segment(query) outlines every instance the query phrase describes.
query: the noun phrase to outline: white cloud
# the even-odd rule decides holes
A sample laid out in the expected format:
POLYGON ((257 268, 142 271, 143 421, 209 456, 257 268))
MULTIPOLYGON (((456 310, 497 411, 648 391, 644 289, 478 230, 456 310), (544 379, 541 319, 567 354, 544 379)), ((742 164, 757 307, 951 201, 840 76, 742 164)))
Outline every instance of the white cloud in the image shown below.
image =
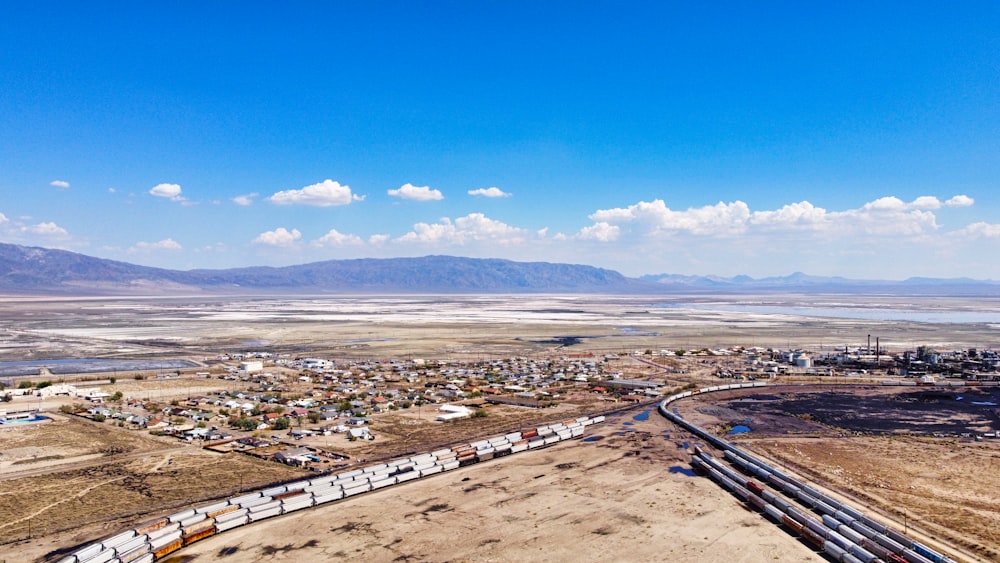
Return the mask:
POLYGON ((255 192, 249 194, 239 195, 232 198, 232 201, 236 204, 240 206, 249 206, 253 204, 253 200, 259 195, 255 192))
POLYGON ((467 193, 473 196, 480 196, 490 198, 499 198, 510 197, 512 194, 506 192, 496 187, 490 187, 488 188, 481 188, 473 190, 469 190, 467 193))
POLYGON ((934 210, 939 209, 942 205, 941 201, 936 196, 920 196, 913 201, 910 205, 911 208, 920 209, 925 209, 934 210))
POLYGON ((640 202, 625 208, 616 208, 597 211, 589 216, 596 223, 606 222, 610 225, 633 223, 650 234, 676 232, 686 232, 699 235, 728 235, 739 234, 745 231, 750 212, 747 204, 741 201, 727 203, 720 202, 716 205, 689 209, 685 211, 675 211, 668 208, 662 200, 658 199, 651 202, 640 202))
POLYGON ((388 195, 405 199, 419 201, 431 201, 443 199, 443 195, 438 189, 432 189, 428 186, 419 187, 408 183, 402 186, 398 189, 391 189, 387 191, 388 195))
POLYGON ((523 243, 531 236, 529 231, 508 225, 502 222, 491 219, 480 213, 473 213, 457 219, 453 222, 448 218, 443 218, 437 223, 416 223, 412 230, 396 240, 403 242, 437 243, 456 244, 461 245, 466 243, 487 241, 493 244, 508 245, 523 243))
POLYGON ((966 207, 974 205, 974 199, 965 195, 956 195, 946 201, 944 205, 951 207, 966 207))
POLYGON ((272 231, 267 231, 257 236, 252 242, 256 244, 271 246, 289 247, 295 245, 296 242, 301 239, 301 233, 296 228, 289 231, 282 226, 272 231))
POLYGON ((956 231, 950 234, 957 237, 972 239, 987 238, 1000 238, 1000 224, 992 224, 984 222, 976 222, 956 231))
POLYGON ((2 213, 0 213, 0 224, 7 222, 8 222, 8 218, 2 213))
POLYGON ((177 184, 161 183, 150 189, 149 192, 152 196, 167 198, 173 201, 182 202, 186 200, 182 195, 182 191, 181 186, 177 184))
POLYGON ((386 234, 374 234, 369 237, 368 241, 370 245, 377 246, 382 245, 391 239, 390 235, 386 234))
POLYGON ((312 246, 335 246, 358 245, 363 244, 363 240, 358 236, 350 234, 344 234, 339 232, 335 229, 331 229, 328 233, 312 242, 312 246))
POLYGON ((107 191, 112 194, 116 193, 118 191, 113 187, 109 187, 107 191))
POLYGON ((353 195, 350 187, 329 179, 327 179, 319 183, 307 186, 297 190, 280 191, 267 198, 271 203, 279 205, 304 205, 320 207, 326 207, 347 205, 353 202, 362 201, 364 196, 353 195))
POLYGON ((55 180, 51 182, 50 183, 51 186, 63 189, 69 188, 70 187, 70 183, 66 181, 62 180, 55 180))
POLYGON ((829 217, 825 209, 816 207, 806 200, 784 206, 778 210, 753 212, 750 217, 750 224, 767 229, 821 229, 830 225, 829 217))
POLYGON ((156 242, 150 242, 140 241, 128 249, 129 253, 164 251, 174 251, 181 250, 182 246, 171 238, 167 238, 156 242))
POLYGON ((933 211, 943 205, 937 197, 923 195, 909 204, 894 196, 886 196, 864 204, 859 208, 832 212, 806 201, 789 204, 775 210, 750 211, 749 206, 741 201, 687 209, 683 211, 670 210, 662 200, 639 202, 628 207, 599 210, 588 216, 595 224, 582 230, 576 237, 611 241, 605 237, 630 235, 657 238, 678 235, 702 237, 730 238, 765 233, 772 235, 808 231, 821 232, 828 236, 846 236, 852 234, 892 236, 911 236, 928 234, 939 228, 933 211), (619 226, 621 231, 611 232, 610 226, 619 226))
POLYGON ((65 237, 69 235, 68 231, 53 222, 43 222, 32 226, 21 227, 23 232, 46 237, 59 238, 65 237))
POLYGON ((602 221, 590 226, 582 228, 576 237, 585 240, 595 240, 603 242, 609 242, 617 240, 620 234, 620 227, 602 221))

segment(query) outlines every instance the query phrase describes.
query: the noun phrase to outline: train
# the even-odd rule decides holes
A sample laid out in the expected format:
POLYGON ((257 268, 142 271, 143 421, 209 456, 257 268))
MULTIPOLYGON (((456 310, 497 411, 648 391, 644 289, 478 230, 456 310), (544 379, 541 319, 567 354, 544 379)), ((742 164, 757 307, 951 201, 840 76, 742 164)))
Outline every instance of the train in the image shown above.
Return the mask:
POLYGON ((746 503, 757 508, 774 520, 804 538, 833 560, 846 563, 883 561, 890 563, 956 563, 952 559, 889 526, 885 525, 846 503, 840 501, 777 469, 726 441, 685 420, 670 403, 696 394, 767 386, 766 381, 710 387, 672 395, 663 400, 657 408, 661 415, 722 452, 724 458, 749 477, 739 474, 696 446, 691 465, 711 477, 746 503), (808 515, 807 510, 819 517, 808 515))
POLYGON ((87 544, 56 560, 60 563, 150 563, 160 560, 186 546, 217 534, 262 520, 321 505, 417 479, 529 450, 550 446, 559 442, 582 437, 587 426, 604 422, 605 415, 596 415, 537 427, 353 470, 285 483, 179 512, 147 522, 113 536, 87 544))

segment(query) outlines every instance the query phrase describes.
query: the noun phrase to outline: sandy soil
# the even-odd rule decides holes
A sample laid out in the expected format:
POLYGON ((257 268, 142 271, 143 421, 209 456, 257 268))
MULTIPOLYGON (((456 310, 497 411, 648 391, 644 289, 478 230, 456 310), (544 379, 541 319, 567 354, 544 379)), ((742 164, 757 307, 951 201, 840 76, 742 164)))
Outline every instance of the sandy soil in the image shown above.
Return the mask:
POLYGON ((932 388, 837 388, 823 392, 813 385, 799 389, 783 387, 751 392, 721 393, 678 403, 682 415, 703 427, 724 431, 736 423, 747 422, 755 430, 730 439, 768 459, 846 496, 900 529, 908 528, 928 543, 949 551, 953 545, 968 551, 964 555, 986 561, 1000 561, 1000 514, 996 492, 1000 482, 1000 440, 976 442, 958 437, 964 432, 993 430, 999 426, 994 407, 974 404, 996 402, 997 390, 938 391, 932 388))
POLYGON ((654 414, 645 421, 633 421, 631 416, 618 417, 588 431, 606 438, 592 442, 576 441, 547 449, 519 454, 242 528, 204 541, 176 553, 172 561, 225 561, 234 563, 268 561, 550 561, 665 560, 687 562, 722 561, 744 562, 823 561, 809 547, 743 506, 707 479, 688 476, 685 452, 662 433, 670 425, 654 414))
POLYGON ((896 527, 915 530, 934 540, 942 540, 960 546, 989 561, 1000 561, 1000 516, 997 487, 1000 482, 1000 444, 992 443, 973 444, 913 437, 857 438, 844 437, 836 440, 805 439, 763 440, 748 443, 753 450, 837 489, 844 490, 895 523, 896 527))

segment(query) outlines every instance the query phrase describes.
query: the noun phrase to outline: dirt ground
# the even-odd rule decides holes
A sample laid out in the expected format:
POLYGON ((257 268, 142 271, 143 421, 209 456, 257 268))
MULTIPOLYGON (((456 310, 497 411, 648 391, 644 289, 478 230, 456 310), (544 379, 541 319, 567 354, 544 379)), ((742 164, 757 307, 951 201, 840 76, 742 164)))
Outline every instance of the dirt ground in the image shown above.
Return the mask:
POLYGON ((633 420, 632 414, 610 418, 605 424, 589 427, 587 436, 603 436, 598 441, 576 441, 507 457, 241 528, 198 543, 175 554, 169 561, 224 561, 234 563, 269 561, 624 561, 664 560, 684 562, 729 561, 745 563, 784 561, 823 561, 808 546, 741 505, 739 501, 707 479, 691 476, 683 449, 664 434, 672 427, 655 413, 643 420, 633 420))
POLYGON ((752 431, 728 438, 797 473, 857 500, 858 504, 895 523, 899 529, 908 528, 932 542, 939 541, 965 549, 971 555, 984 561, 1000 561, 1000 495, 1000 440, 973 441, 960 436, 969 430, 990 431, 999 427, 995 409, 996 390, 939 391, 932 388, 847 388, 824 392, 812 386, 710 395, 680 406, 682 414, 704 427, 723 431, 738 423, 747 423, 752 431))
POLYGON ((215 454, 170 440, 56 413, 47 413, 53 421, 0 428, 0 539, 0 561, 29 560, 20 556, 21 548, 10 542, 32 537, 47 551, 95 539, 125 528, 153 515, 165 513, 189 504, 193 498, 207 499, 300 476, 303 472, 284 466, 237 454, 215 454))
POLYGON ((845 491, 894 522, 897 527, 915 529, 930 537, 960 546, 989 561, 1000 561, 1000 515, 997 491, 1000 484, 1000 448, 998 444, 961 443, 957 441, 909 437, 854 438, 845 437, 838 439, 811 439, 757 440, 747 443, 753 450, 837 489, 845 491))

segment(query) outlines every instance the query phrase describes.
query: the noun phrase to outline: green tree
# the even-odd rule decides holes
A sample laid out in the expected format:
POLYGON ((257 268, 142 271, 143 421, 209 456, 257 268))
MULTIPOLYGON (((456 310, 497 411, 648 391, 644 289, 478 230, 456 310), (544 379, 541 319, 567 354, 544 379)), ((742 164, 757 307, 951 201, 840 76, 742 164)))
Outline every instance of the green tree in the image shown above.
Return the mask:
POLYGON ((102 414, 97 414, 93 415, 92 419, 97 422, 103 422, 106 420, 106 416, 102 414))
POLYGON ((271 428, 275 430, 287 430, 290 426, 290 420, 286 417, 280 417, 271 422, 271 428))
POLYGON ((236 426, 241 429, 248 431, 256 429, 258 425, 258 421, 244 416, 236 421, 236 426))
POLYGON ((122 400, 124 394, 120 391, 116 391, 111 397, 111 401, 117 402, 122 400))
POLYGON ((320 412, 310 411, 307 416, 310 423, 315 424, 319 422, 320 420, 320 412))

